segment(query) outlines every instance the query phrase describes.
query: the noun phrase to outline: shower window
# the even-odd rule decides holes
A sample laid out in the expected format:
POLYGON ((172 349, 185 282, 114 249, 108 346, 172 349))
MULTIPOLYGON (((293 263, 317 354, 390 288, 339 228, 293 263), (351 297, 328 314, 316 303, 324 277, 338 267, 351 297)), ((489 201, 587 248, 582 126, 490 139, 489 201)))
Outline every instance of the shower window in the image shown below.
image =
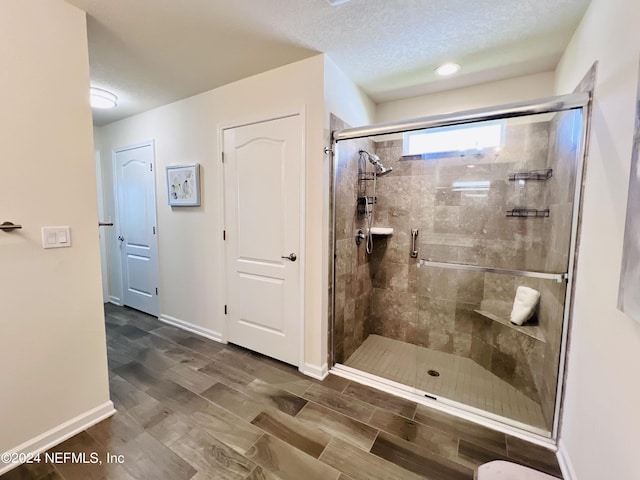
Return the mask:
POLYGON ((475 124, 460 125, 441 127, 403 133, 403 155, 407 156, 414 155, 422 155, 428 158, 434 158, 449 157, 455 155, 462 155, 467 152, 475 152, 490 148, 502 147, 504 143, 504 133, 506 121, 497 121, 485 122, 479 125, 475 124))

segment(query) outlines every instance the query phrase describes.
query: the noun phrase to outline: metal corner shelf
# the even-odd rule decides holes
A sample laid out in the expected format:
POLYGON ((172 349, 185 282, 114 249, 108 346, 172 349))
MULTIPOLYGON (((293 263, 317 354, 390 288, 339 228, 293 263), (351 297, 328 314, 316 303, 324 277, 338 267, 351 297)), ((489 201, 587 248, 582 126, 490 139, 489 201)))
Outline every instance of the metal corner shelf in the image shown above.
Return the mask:
POLYGON ((534 170, 522 172, 518 172, 508 175, 508 181, 532 180, 537 181, 544 181, 548 180, 552 177, 553 173, 553 169, 549 168, 549 169, 534 170))
POLYGON ((525 218, 545 218, 550 216, 550 209, 548 208, 540 210, 541 209, 527 208, 520 207, 518 208, 514 208, 506 212, 506 217, 525 218))

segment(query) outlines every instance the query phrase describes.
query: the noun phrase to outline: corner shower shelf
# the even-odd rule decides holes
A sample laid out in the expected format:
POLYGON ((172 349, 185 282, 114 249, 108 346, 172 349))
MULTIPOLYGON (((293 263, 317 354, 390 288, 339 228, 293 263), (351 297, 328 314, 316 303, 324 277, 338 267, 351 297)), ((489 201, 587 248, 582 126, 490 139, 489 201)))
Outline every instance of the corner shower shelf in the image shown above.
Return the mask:
POLYGON ((474 312, 484 317, 508 327, 525 335, 533 338, 541 342, 546 343, 544 335, 540 326, 536 325, 529 325, 525 324, 521 326, 516 325, 510 322, 509 319, 501 317, 489 312, 481 310, 474 310, 474 312))
POLYGON ((387 236, 393 235, 394 229, 390 227, 371 227, 370 232, 372 235, 387 236))
POLYGON ((553 169, 545 169, 541 170, 536 170, 521 172, 514 173, 509 175, 508 179, 511 181, 527 180, 544 181, 548 180, 552 177, 553 169))

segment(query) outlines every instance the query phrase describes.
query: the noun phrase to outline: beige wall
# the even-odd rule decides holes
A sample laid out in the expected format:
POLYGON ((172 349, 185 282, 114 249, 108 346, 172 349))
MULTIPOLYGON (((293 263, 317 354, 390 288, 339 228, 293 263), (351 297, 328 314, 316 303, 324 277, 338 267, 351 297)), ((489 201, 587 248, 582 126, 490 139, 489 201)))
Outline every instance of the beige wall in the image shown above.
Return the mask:
POLYGON ((640 437, 640 325, 616 309, 629 176, 640 52, 640 3, 635 0, 593 0, 591 5, 557 69, 556 87, 558 94, 572 91, 595 61, 599 60, 585 190, 582 230, 575 288, 575 304, 570 342, 567 387, 561 431, 561 447, 567 452, 579 480, 640 478, 640 464, 637 460, 640 437))
POLYGON ((457 112, 466 110, 548 97, 553 95, 553 72, 549 72, 520 77, 468 87, 378 104, 376 111, 376 122, 380 123, 414 118, 437 114, 457 112))
MULTIPOLYGON (((112 151, 120 147, 148 140, 155 140, 157 205, 160 277, 159 282, 161 314, 202 328, 216 336, 225 334, 223 308, 225 297, 222 233, 223 223, 221 146, 218 139, 218 127, 229 123, 268 118, 274 115, 305 109, 306 188, 305 265, 305 363, 320 369, 326 354, 319 339, 326 338, 326 329, 322 328, 322 292, 326 282, 322 254, 325 243, 323 235, 323 133, 323 55, 314 57, 230 84, 96 129, 100 142, 104 171, 107 214, 116 219, 114 207, 112 151), (193 162, 201 163, 202 206, 195 208, 171 209, 167 204, 165 166, 193 162), (187 272, 193 280, 187 282, 178 272, 187 272)), ((113 230, 109 240, 110 295, 119 297, 122 288, 117 243, 117 230, 113 230)))
POLYGON ((88 101, 89 74, 85 17, 83 12, 60 0, 3 0, 0 4, 0 104, 0 125, 2 132, 0 166, 4 185, 0 191, 0 222, 7 220, 22 224, 24 229, 9 234, 0 232, 0 359, 0 452, 6 452, 98 407, 110 408, 106 359, 106 345, 101 296, 100 261, 98 243, 95 173, 91 126, 91 113, 88 101), (71 226, 72 248, 43 250, 41 240, 41 226, 71 226))

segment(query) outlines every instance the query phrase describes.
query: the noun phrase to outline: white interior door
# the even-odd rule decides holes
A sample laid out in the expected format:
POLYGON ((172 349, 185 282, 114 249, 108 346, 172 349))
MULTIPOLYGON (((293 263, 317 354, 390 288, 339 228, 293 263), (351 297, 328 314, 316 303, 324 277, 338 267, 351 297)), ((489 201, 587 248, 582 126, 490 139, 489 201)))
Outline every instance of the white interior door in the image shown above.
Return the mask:
POLYGON ((300 362, 301 302, 301 264, 300 260, 302 199, 301 194, 301 165, 304 160, 302 120, 300 115, 287 117, 224 130, 225 205, 228 341, 297 366, 300 362))
POLYGON ((154 153, 152 143, 133 148, 116 151, 116 173, 118 194, 119 234, 122 268, 123 304, 155 316, 159 315, 158 291, 158 270, 156 224, 155 178, 154 167, 154 153))

